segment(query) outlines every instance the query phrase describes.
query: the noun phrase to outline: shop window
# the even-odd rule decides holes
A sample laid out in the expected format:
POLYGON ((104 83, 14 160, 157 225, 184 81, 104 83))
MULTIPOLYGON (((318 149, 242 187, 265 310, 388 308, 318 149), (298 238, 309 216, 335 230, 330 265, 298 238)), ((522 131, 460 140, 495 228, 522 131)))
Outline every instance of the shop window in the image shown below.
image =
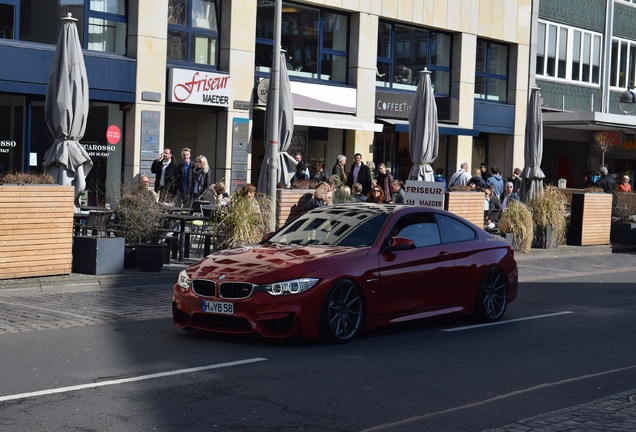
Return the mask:
POLYGON ((385 22, 380 22, 378 32, 376 82, 375 86, 409 90, 415 90, 421 73, 425 68, 431 71, 431 77, 436 96, 450 94, 451 71, 451 45, 452 39, 450 34, 420 28, 385 22))
POLYGON ((169 0, 168 7, 168 48, 167 56, 169 60, 215 66, 217 65, 218 28, 219 6, 220 2, 213 0, 169 0))
MULTIPOLYGON (((286 50, 288 75, 291 79, 326 80, 342 83, 347 83, 348 46, 348 16, 330 11, 284 2, 282 6, 281 39, 282 48, 286 50)), ((270 0, 258 2, 257 17, 256 42, 256 72, 269 73, 272 64, 274 16, 275 2, 270 0)))
POLYGON ((633 88, 636 81, 636 42, 634 41, 613 38, 612 42, 610 80, 610 86, 620 89, 633 88))
MULTIPOLYGON (((71 4, 54 0, 20 0, 15 7, 15 13, 19 23, 15 28, 20 40, 54 45, 57 41, 62 24, 60 18, 55 21, 54 17, 64 18, 69 12, 77 20, 76 24, 80 40, 84 49, 126 55, 127 16, 126 16, 126 0, 77 0, 71 4)), ((0 3, 0 16, 4 17, 3 7, 0 3)))
POLYGON ((507 102, 507 92, 508 46, 484 40, 478 40, 476 54, 475 98, 499 102, 507 102))
POLYGON ((15 171, 22 171, 24 167, 25 137, 24 131, 25 117, 25 97, 13 95, 4 94, 0 96, 0 173, 15 171))

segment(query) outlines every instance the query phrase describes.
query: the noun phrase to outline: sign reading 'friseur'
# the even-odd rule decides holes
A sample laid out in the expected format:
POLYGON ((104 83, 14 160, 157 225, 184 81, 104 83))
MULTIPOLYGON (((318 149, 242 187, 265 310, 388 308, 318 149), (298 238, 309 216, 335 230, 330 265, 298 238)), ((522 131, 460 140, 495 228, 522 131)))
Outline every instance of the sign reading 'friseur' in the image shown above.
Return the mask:
POLYGON ((229 107, 230 89, 230 75, 223 74, 204 71, 198 71, 175 68, 171 68, 169 72, 169 89, 168 100, 171 102, 211 106, 229 107))
POLYGON ((443 209, 444 207, 444 188, 440 186, 440 182, 428 182, 408 180, 407 179, 405 187, 406 203, 409 204, 419 205, 443 209))

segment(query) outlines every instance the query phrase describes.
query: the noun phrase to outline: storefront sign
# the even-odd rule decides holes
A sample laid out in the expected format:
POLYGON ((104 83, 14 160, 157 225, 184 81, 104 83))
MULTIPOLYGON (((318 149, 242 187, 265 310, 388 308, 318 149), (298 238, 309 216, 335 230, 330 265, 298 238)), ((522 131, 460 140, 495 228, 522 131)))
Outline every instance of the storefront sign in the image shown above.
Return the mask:
MULTIPOLYGON (((414 95, 414 93, 402 93, 382 91, 376 91, 375 113, 376 117, 385 118, 404 119, 408 119, 414 95)), ((436 97, 435 98, 438 114, 438 120, 449 121, 457 121, 452 114, 456 109, 451 108, 452 100, 450 97, 436 97)))
POLYGON ((121 139, 121 132, 119 127, 115 125, 110 125, 112 126, 109 126, 106 132, 106 137, 109 144, 117 144, 121 139))
POLYGON ((440 209, 444 209, 444 188, 440 186, 440 182, 425 182, 421 181, 407 180, 405 185, 406 199, 407 204, 421 205, 440 209))
POLYGON ((229 107, 230 89, 230 75, 201 71, 197 71, 175 68, 169 69, 169 82, 170 90, 168 96, 170 102, 211 106, 229 107))
POLYGON ((0 153, 9 153, 11 149, 16 147, 17 146, 17 142, 16 141, 8 140, 0 140, 0 153))

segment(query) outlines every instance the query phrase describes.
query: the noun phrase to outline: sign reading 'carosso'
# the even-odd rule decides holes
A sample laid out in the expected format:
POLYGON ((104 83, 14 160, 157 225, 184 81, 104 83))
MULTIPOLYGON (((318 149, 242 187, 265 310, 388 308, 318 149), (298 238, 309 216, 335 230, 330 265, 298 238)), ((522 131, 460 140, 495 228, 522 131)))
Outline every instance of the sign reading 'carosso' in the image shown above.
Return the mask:
POLYGON ((230 87, 230 75, 216 73, 175 68, 171 68, 169 74, 170 90, 167 98, 171 102, 212 106, 229 107, 230 87))

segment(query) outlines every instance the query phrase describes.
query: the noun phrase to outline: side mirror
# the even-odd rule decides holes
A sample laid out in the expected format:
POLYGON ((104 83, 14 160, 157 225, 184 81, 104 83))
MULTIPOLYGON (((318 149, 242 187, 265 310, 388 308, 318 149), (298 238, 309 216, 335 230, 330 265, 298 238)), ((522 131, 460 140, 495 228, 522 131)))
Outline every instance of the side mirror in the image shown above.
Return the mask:
POLYGON ((388 241, 388 245, 385 249, 385 252, 390 252, 394 251, 407 250, 415 249, 416 246, 412 239, 404 237, 390 237, 388 241))

